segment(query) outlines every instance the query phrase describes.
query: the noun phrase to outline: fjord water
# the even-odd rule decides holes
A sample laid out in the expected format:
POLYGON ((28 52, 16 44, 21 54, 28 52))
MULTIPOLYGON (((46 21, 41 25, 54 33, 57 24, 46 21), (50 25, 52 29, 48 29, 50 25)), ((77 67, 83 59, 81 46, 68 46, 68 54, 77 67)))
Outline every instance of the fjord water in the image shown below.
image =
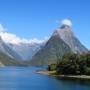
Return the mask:
POLYGON ((71 80, 63 80, 62 78, 62 80, 58 78, 44 75, 35 74, 34 72, 35 70, 39 70, 43 68, 37 67, 39 68, 35 67, 26 67, 28 68, 22 67, 3 67, 5 68, 0 68, 0 90, 90 90, 90 83, 89 81, 71 80))

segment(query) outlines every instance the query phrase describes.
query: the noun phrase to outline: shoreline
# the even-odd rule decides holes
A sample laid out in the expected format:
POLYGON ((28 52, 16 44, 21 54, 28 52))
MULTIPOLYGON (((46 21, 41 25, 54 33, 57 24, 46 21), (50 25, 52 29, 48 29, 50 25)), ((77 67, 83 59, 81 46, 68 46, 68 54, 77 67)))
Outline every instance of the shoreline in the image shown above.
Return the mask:
POLYGON ((90 76, 86 75, 55 75, 56 72, 54 71, 37 71, 34 73, 44 75, 53 76, 63 79, 63 78, 70 79, 77 79, 86 80, 90 80, 90 76))
POLYGON ((48 71, 45 70, 41 71, 35 71, 36 74, 48 75, 52 75, 56 72, 54 71, 48 71))

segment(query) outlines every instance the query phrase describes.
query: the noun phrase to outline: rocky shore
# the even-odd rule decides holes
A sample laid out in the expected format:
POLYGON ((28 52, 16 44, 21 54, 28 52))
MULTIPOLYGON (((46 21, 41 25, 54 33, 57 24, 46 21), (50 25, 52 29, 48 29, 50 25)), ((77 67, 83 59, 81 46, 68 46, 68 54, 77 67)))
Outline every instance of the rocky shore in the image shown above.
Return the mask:
POLYGON ((57 72, 55 71, 37 71, 34 73, 38 74, 47 75, 56 76, 62 78, 66 78, 70 79, 68 78, 73 79, 81 79, 90 80, 90 76, 84 75, 58 75, 54 74, 57 72))

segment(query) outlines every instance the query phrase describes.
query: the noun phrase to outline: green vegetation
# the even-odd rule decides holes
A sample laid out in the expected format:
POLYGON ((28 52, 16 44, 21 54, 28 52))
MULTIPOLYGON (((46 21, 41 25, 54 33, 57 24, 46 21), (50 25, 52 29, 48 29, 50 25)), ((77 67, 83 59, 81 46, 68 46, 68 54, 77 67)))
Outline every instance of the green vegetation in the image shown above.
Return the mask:
POLYGON ((48 66, 48 70, 51 71, 53 71, 57 69, 57 64, 50 64, 52 65, 48 66))
POLYGON ((48 66, 48 70, 51 71, 56 70, 57 74, 72 75, 90 75, 90 53, 86 54, 81 54, 83 55, 74 54, 68 54, 64 55, 62 59, 57 61, 59 62, 56 64, 52 64, 48 66))

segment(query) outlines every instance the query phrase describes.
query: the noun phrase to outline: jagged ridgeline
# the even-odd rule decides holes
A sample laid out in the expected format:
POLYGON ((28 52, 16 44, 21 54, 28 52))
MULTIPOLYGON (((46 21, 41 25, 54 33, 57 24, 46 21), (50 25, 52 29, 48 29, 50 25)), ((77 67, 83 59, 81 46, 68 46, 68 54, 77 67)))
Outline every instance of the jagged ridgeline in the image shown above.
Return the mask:
POLYGON ((79 53, 77 54, 87 53, 88 51, 88 49, 83 45, 81 43, 76 37, 73 32, 72 28, 72 24, 70 20, 64 20, 59 28, 55 30, 51 37, 47 42, 46 45, 35 54, 30 62, 27 63, 30 63, 32 65, 38 65, 36 66, 43 65, 48 65, 54 63, 55 63, 62 58, 63 55, 70 53, 79 53))

